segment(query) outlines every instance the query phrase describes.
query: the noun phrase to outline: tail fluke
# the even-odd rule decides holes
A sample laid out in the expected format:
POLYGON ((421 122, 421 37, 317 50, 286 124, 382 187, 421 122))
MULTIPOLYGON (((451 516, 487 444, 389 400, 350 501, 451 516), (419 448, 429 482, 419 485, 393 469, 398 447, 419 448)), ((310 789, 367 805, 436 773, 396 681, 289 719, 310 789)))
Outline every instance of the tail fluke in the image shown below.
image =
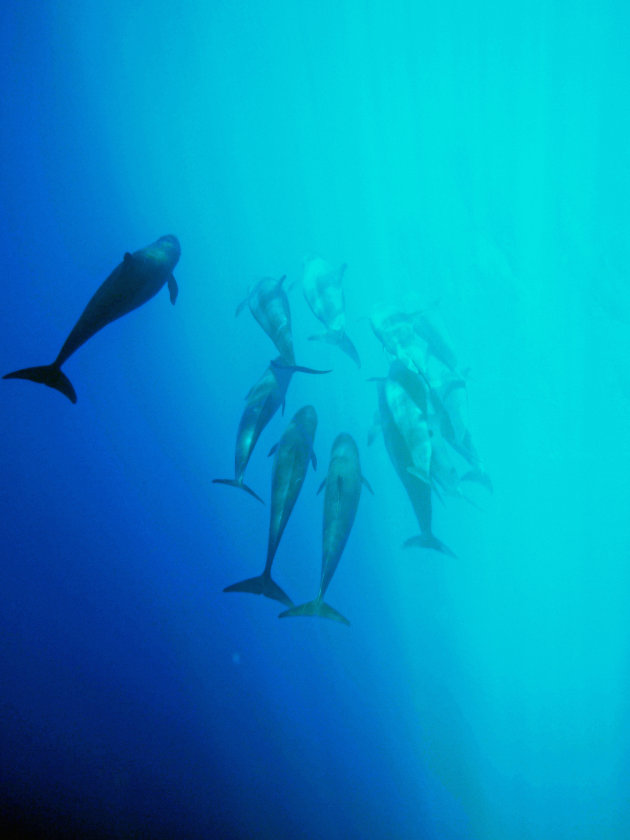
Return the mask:
POLYGON ((241 481, 237 479, 213 479, 213 483, 217 483, 239 488, 247 492, 261 503, 265 504, 262 498, 252 489, 241 481))
POLYGON ((432 486, 434 486, 431 477, 427 471, 422 469, 415 466, 409 466, 406 471, 411 475, 417 478, 421 481, 432 486))
POLYGON ((47 365, 34 367, 23 369, 9 373, 3 376, 4 379, 23 379, 28 380, 46 385, 61 392, 73 403, 77 403, 77 398, 76 393, 70 381, 56 364, 47 365))
POLYGON ((408 539, 403 544, 405 548, 414 547, 432 549, 451 557, 456 558, 456 554, 436 537, 432 534, 421 534, 421 535, 408 539))
POLYGON ((320 599, 316 599, 302 605, 293 607, 280 614, 279 617, 314 616, 335 620, 350 627, 350 623, 343 615, 320 599))
POLYGON ((481 468, 476 468, 462 475, 461 481, 468 481, 478 483, 485 487, 490 493, 493 493, 493 485, 489 475, 481 468))
POLYGON ((270 576, 263 573, 262 575, 244 580, 224 588, 223 592, 245 592, 254 594, 263 595, 271 599, 276 600, 288 607, 292 607, 293 603, 286 593, 274 582, 270 576))
POLYGON ((360 359, 357 350, 352 342, 345 332, 337 332, 330 330, 326 332, 309 336, 309 340, 313 340, 324 341, 337 346, 352 359, 359 368, 361 367, 360 359))

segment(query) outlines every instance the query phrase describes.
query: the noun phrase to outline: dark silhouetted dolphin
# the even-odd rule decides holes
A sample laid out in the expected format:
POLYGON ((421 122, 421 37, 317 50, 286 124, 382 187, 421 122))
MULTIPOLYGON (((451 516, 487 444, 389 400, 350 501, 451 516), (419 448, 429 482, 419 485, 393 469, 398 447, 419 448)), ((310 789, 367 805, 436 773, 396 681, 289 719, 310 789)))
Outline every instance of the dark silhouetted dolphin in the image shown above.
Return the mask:
POLYGON ((341 433, 334 441, 328 473, 318 492, 326 487, 324 503, 322 567, 319 593, 315 600, 292 608, 280 614, 280 617, 317 616, 332 619, 349 625, 349 621, 336 610, 324 602, 323 598, 333 576, 345 547, 355 518, 363 483, 372 491, 361 473, 358 449, 354 440, 349 434, 341 433))
POLYGON ((310 461, 316 469, 316 460, 313 448, 313 443, 317 425, 317 415, 313 406, 307 405, 297 412, 277 445, 272 448, 270 455, 275 453, 272 476, 271 504, 267 556, 265 567, 261 575, 237 583, 225 588, 224 592, 246 592, 263 595, 279 601, 287 606, 292 606, 292 601, 271 578, 271 568, 279 543, 304 481, 310 461))
POLYGON ((180 257, 180 244, 174 235, 165 235, 150 245, 133 253, 126 253, 123 260, 100 286, 89 302, 66 340, 53 364, 23 369, 4 375, 5 379, 25 379, 44 384, 59 391, 76 404, 77 398, 71 382, 61 370, 62 365, 74 352, 103 327, 145 303, 156 294, 164 285, 168 284, 171 302, 175 304, 178 288, 172 272, 180 257))
POLYGON ((213 482, 241 488, 262 502, 262 500, 251 488, 244 484, 244 474, 251 455, 261 433, 281 405, 283 406, 290 381, 295 371, 314 374, 323 374, 328 372, 288 364, 280 357, 272 361, 261 378, 251 389, 246 398, 246 404, 238 428, 235 452, 235 479, 214 479, 213 482))
POLYGON ((252 314, 256 320, 271 339, 287 364, 294 365, 295 360, 292 337, 290 312, 288 299, 284 286, 286 275, 279 279, 271 278, 264 278, 255 283, 250 289, 246 297, 238 306, 235 313, 237 317, 247 304, 252 314))

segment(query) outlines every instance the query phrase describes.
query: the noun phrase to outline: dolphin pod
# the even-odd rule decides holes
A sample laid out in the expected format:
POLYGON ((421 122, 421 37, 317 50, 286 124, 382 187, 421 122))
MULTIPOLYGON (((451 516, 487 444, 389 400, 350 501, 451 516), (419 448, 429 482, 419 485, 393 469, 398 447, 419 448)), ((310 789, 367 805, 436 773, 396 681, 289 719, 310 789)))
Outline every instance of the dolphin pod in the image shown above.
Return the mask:
POLYGON ((272 482, 270 520, 266 563, 262 574, 256 577, 244 580, 225 588, 224 592, 246 592, 264 595, 269 598, 279 601, 287 606, 292 606, 292 601, 271 577, 271 567, 282 536, 303 484, 310 462, 316 470, 317 463, 313 448, 314 438, 317 426, 317 415, 313 406, 307 405, 296 413, 279 442, 270 450, 270 455, 275 453, 272 474, 272 482))
MULTIPOLYGON (((442 493, 476 503, 462 492, 462 482, 476 482, 492 492, 492 485, 472 437, 468 415, 467 371, 463 371, 439 313, 430 309, 408 312, 389 304, 375 308, 369 321, 389 360, 388 374, 372 378, 377 384, 378 403, 377 422, 368 435, 368 444, 382 430, 387 454, 413 509, 420 531, 402 544, 456 556, 433 532, 433 495, 443 501, 442 493)), ((266 561, 261 574, 226 587, 224 592, 246 592, 263 595, 288 607, 279 617, 316 616, 349 625, 348 619, 324 600, 353 528, 363 484, 372 492, 362 473, 358 446, 349 433, 338 434, 333 443, 327 475, 318 492, 325 488, 323 509, 322 556, 319 590, 314 599, 296 606, 270 574, 283 535, 307 475, 309 465, 317 466, 313 445, 319 419, 314 406, 308 404, 297 411, 269 455, 273 455, 269 528, 266 561)), ((25 379, 49 385, 76 403, 75 389, 61 369, 70 356, 103 327, 150 300, 166 284, 174 305, 179 290, 173 274, 181 253, 177 237, 168 235, 125 257, 95 292, 52 363, 7 373, 4 379, 25 379)), ((277 279, 265 277, 253 284, 236 311, 237 316, 246 305, 281 354, 270 361, 262 376, 248 391, 236 436, 233 478, 213 478, 213 482, 238 487, 262 502, 261 497, 245 483, 245 473, 260 436, 282 406, 282 414, 293 373, 323 374, 332 372, 296 365, 286 276, 277 279)), ((325 333, 309 337, 335 344, 360 367, 359 354, 347 335, 343 284, 345 263, 336 268, 317 256, 305 260, 302 287, 308 306, 325 327, 325 333)))
POLYGON ((325 487, 323 528, 322 564, 320 586, 317 597, 312 601, 293 607, 281 613, 279 617, 314 616, 332 619, 348 625, 350 621, 323 600, 344 550, 355 519, 363 483, 372 492, 366 480, 362 475, 357 445, 349 434, 340 433, 334 441, 327 476, 320 486, 318 493, 325 487))
POLYGON ((157 294, 164 285, 168 285, 171 303, 175 303, 178 292, 178 287, 172 272, 180 257, 180 244, 174 235, 165 235, 146 247, 132 253, 125 253, 123 261, 115 268, 91 298, 63 345, 57 357, 51 364, 18 370, 4 375, 3 379, 24 379, 44 384, 59 391, 75 404, 77 399, 75 390, 67 376, 61 371, 61 367, 72 354, 96 333, 108 324, 140 306, 157 294))

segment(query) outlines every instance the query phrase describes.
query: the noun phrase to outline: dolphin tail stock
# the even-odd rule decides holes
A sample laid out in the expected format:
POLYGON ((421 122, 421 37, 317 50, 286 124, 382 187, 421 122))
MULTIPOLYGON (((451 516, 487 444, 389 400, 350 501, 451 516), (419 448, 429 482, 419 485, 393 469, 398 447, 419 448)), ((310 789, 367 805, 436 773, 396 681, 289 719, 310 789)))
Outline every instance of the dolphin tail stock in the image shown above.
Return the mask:
POLYGON ((350 626, 350 622, 339 612, 319 598, 298 606, 295 606, 279 614, 280 618, 286 617, 309 616, 314 616, 331 619, 350 626))
POLYGON ((62 372, 58 364, 54 363, 48 365, 32 367, 18 370, 4 375, 2 379, 23 379, 28 380, 46 385, 61 392, 73 403, 77 403, 77 398, 75 390, 67 376, 62 372))
POLYGON ((278 601, 288 607, 293 607, 293 602, 289 597, 273 580, 270 575, 264 573, 256 577, 249 578, 224 588, 223 592, 245 592, 253 594, 263 595, 271 599, 278 601))
POLYGON ((217 483, 239 488, 245 491, 263 504, 265 504, 264 500, 251 488, 245 484, 242 480, 240 481, 237 479, 228 479, 216 478, 218 479, 213 479, 213 483, 217 483))
POLYGON ((308 340, 313 341, 323 341, 333 345, 337 346, 354 361, 359 369, 362 365, 357 351, 353 343, 345 332, 336 332, 332 330, 327 331, 309 336, 308 340))
POLYGON ((417 536, 407 539, 402 546, 405 548, 416 547, 421 548, 432 549, 451 557, 456 558, 456 554, 436 537, 432 534, 421 534, 417 536))
POLYGON ((361 368, 361 361, 355 346, 346 333, 344 332, 339 344, 340 349, 344 352, 354 361, 358 368, 361 368))

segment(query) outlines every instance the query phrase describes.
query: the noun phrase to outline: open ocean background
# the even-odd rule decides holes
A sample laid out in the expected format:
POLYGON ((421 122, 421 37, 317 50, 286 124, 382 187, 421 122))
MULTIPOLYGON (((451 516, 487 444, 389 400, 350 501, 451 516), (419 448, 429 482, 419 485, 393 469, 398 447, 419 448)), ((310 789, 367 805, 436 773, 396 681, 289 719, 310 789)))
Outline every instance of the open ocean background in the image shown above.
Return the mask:
POLYGON ((5 837, 265 838, 319 840, 622 840, 630 836, 629 667, 630 265, 630 15, 622 2, 305 2, 123 2, 6 0, 0 28, 0 239, 3 281, 0 314, 0 373, 52 360, 93 292, 123 256, 169 232, 181 240, 176 307, 165 292, 92 338, 64 367, 79 394, 76 407, 52 390, 26 382, 1 382, 0 821, 5 837), (320 575, 322 496, 316 496, 338 431, 354 435, 374 497, 363 492, 353 531, 326 599, 351 620, 351 627, 316 619, 278 620, 279 603, 221 589, 263 569, 270 507, 210 480, 230 474, 243 397, 277 352, 248 312, 233 316, 252 279, 285 274, 297 282, 290 294, 297 363, 335 369, 327 377, 294 376, 285 411, 266 428, 249 465, 247 482, 268 500, 271 460, 265 456, 299 406, 312 402, 318 411, 318 472, 310 471, 277 553, 273 576, 297 604, 315 595, 320 575), (495 489, 470 488, 482 511, 457 499, 434 505, 434 531, 459 557, 401 547, 419 528, 381 440, 366 446, 377 398, 370 376, 385 375, 388 361, 365 318, 380 301, 401 305, 410 298, 437 304, 469 377, 471 430, 495 489), (361 371, 334 347, 306 341, 319 327, 300 291, 303 257, 310 252, 349 266, 344 279, 349 332, 363 360, 361 371))

